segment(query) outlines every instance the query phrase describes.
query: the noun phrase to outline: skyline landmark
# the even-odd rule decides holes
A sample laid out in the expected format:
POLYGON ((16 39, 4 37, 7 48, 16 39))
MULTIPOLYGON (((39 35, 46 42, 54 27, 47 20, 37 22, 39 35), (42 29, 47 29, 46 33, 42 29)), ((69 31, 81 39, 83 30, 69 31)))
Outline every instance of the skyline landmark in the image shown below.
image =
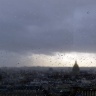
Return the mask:
POLYGON ((72 74, 74 75, 78 75, 80 73, 80 69, 77 63, 77 61, 75 61, 75 63, 72 69, 72 74))

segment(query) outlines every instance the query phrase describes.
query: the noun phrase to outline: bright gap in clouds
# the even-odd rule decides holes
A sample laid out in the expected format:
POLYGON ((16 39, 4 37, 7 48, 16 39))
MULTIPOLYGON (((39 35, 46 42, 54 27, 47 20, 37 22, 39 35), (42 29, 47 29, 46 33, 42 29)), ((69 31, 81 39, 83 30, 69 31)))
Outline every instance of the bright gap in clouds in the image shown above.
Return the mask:
POLYGON ((18 54, 11 52, 0 51, 0 67, 16 67, 29 66, 27 67, 33 66, 37 66, 48 67, 46 66, 50 67, 48 66, 53 67, 72 67, 74 64, 76 59, 77 61, 79 66, 82 67, 96 67, 96 53, 82 53, 78 52, 62 53, 58 52, 53 54, 54 55, 50 54, 46 55, 47 54, 32 54, 34 53, 30 54, 18 54))
POLYGON ((53 56, 40 54, 41 55, 37 54, 32 55, 32 59, 34 67, 35 66, 44 66, 59 67, 65 67, 63 66, 68 67, 66 66, 71 67, 74 65, 75 60, 77 60, 79 66, 82 67, 92 67, 96 66, 95 61, 96 63, 96 54, 90 53, 83 53, 75 52, 72 52, 68 53, 55 53, 53 56))

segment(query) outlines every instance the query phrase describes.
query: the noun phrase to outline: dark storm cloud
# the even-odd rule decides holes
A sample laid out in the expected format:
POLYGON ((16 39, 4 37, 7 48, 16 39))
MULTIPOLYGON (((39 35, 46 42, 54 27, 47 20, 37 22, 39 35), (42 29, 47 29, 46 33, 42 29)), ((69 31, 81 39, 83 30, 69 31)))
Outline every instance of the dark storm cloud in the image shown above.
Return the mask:
POLYGON ((91 1, 89 0, 43 0, 0 0, 0 49, 2 50, 6 50, 16 52, 31 52, 29 51, 36 52, 45 53, 61 51, 66 51, 64 52, 71 51, 83 51, 94 52, 96 47, 96 38, 95 40, 96 34, 96 21, 96 6, 95 8, 96 1, 94 0, 91 1))

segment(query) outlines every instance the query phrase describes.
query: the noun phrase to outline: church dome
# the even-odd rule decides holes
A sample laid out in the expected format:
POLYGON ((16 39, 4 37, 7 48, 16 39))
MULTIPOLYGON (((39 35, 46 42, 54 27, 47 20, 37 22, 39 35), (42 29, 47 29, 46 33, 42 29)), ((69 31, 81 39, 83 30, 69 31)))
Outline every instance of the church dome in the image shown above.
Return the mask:
POLYGON ((75 61, 75 63, 72 69, 73 76, 74 75, 78 75, 80 71, 80 69, 77 63, 77 61, 75 61))

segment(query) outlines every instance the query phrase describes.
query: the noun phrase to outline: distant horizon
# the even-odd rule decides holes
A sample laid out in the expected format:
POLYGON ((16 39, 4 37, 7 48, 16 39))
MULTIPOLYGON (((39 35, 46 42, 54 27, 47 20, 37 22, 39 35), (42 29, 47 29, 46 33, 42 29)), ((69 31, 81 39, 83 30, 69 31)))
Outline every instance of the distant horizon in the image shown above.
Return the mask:
MULTIPOLYGON (((61 67, 55 66, 57 67, 53 66, 55 67, 51 66, 53 67, 49 66, 18 66, 20 67, 16 66, 4 66, 0 67, 1 68, 25 68, 23 67, 28 68, 35 67, 39 68, 37 67, 48 68, 72 68, 74 66, 70 67, 70 66, 61 67)), ((92 67, 78 67, 81 68, 96 68, 96 66, 92 67)))

